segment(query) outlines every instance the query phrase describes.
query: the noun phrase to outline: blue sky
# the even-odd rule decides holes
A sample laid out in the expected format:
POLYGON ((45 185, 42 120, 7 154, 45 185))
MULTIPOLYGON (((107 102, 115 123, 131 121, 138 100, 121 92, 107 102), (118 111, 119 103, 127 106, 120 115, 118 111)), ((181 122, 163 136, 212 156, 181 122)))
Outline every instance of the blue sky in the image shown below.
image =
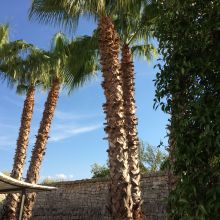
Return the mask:
MULTIPOLYGON (((103 130, 104 115, 102 109, 105 98, 100 84, 102 80, 101 73, 90 82, 86 83, 83 87, 72 92, 69 97, 65 91, 61 92, 52 127, 46 153, 41 170, 41 179, 46 177, 76 179, 89 178, 92 163, 104 164, 107 159, 107 152, 108 143, 102 139, 106 136, 103 130)), ((152 68, 157 61, 153 61, 149 64, 144 60, 135 60, 137 114, 139 123, 138 127, 139 137, 144 141, 156 146, 161 142, 167 143, 165 127, 167 123, 168 116, 163 113, 158 109, 157 111, 153 110, 154 86, 153 80, 156 74, 156 69, 152 68)), ((32 1, 22 0, 18 1, 14 0, 2 0, 0 11, 0 24, 9 23, 10 27, 10 40, 22 39, 41 48, 48 49, 53 35, 59 31, 64 31, 57 27, 53 27, 50 25, 39 24, 36 22, 28 20, 28 10, 32 1)), ((14 89, 7 88, 7 85, 2 83, 0 87, 0 171, 10 171, 12 166, 19 126, 23 103, 25 96, 17 96, 14 89)), ((36 100, 27 160, 24 175, 25 177, 31 150, 34 144, 45 100, 47 96, 47 92, 37 91, 36 100)), ((89 35, 97 25, 91 21, 81 19, 76 35, 89 35)))

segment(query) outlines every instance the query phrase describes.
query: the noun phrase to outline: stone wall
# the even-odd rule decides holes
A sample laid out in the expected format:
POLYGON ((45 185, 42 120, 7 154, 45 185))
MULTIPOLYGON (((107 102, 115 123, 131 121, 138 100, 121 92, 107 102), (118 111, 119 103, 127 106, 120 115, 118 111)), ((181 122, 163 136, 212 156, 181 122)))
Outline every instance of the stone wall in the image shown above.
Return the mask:
MULTIPOLYGON (((108 206, 109 196, 108 179, 93 179, 76 181, 60 182, 53 184, 53 185, 59 188, 52 192, 42 192, 37 194, 37 201, 33 213, 33 220, 104 220, 111 220, 108 206)), ((141 183, 143 198, 143 212, 148 216, 148 220, 166 220, 165 203, 165 199, 168 195, 168 176, 162 173, 155 173, 143 176, 141 183)))

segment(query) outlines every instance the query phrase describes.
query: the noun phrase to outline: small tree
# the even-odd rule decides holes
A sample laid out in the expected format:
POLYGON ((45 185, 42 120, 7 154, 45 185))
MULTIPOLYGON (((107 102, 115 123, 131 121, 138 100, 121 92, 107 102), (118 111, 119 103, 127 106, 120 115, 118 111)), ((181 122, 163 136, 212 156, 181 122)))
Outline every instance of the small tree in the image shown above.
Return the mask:
POLYGON ((168 198, 168 219, 204 219, 215 220, 220 219, 220 180, 219 176, 220 170, 220 165, 215 158, 218 158, 220 154, 220 104, 219 100, 220 94, 220 67, 219 63, 220 57, 220 4, 219 0, 206 1, 202 0, 191 0, 187 1, 177 0, 168 0, 164 1, 157 1, 160 14, 157 20, 156 36, 159 42, 158 48, 164 63, 158 61, 158 71, 155 83, 156 85, 156 100, 164 112, 171 114, 170 131, 168 135, 171 152, 169 163, 171 174, 176 176, 175 186, 171 191, 168 198))
POLYGON ((161 166, 164 162, 166 158, 167 157, 165 153, 162 152, 159 148, 149 144, 146 144, 142 141, 141 140, 139 144, 140 158, 140 165, 142 174, 148 172, 156 172, 160 170, 161 168, 161 166))
POLYGON ((109 176, 109 169, 107 165, 100 165, 96 163, 94 163, 91 167, 92 178, 96 178, 105 177, 109 176))

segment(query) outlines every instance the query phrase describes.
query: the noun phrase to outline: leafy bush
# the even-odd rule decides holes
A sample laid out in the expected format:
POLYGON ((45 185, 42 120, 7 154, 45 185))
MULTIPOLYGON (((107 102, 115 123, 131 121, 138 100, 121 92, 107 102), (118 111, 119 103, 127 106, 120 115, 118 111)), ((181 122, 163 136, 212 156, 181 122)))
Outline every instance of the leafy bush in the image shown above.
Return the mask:
POLYGON ((142 142, 141 140, 139 147, 140 166, 141 171, 142 175, 143 173, 152 172, 156 172, 160 170, 161 170, 161 166, 166 158, 167 157, 165 153, 162 152, 159 148, 160 147, 156 147, 149 144, 144 144, 143 140, 142 142))
POLYGON ((157 24, 156 35, 159 41, 159 51, 163 58, 158 64, 158 71, 156 81, 156 100, 159 104, 164 112, 171 114, 171 119, 169 139, 173 150, 171 155, 174 160, 170 161, 170 166, 174 175, 177 176, 176 188, 170 193, 168 210, 169 214, 169 219, 215 220, 220 219, 220 165, 219 161, 220 153, 220 103, 219 101, 220 93, 220 1, 218 0, 190 0, 186 1, 178 0, 168 0, 164 1, 157 1, 157 3, 160 14, 157 20, 157 24))
POLYGON ((54 179, 47 177, 42 181, 42 183, 40 184, 46 185, 53 184, 51 183, 57 182, 59 182, 54 179))
POLYGON ((92 165, 91 174, 92 172, 92 178, 107 177, 109 174, 109 168, 105 165, 100 165, 96 163, 92 165))

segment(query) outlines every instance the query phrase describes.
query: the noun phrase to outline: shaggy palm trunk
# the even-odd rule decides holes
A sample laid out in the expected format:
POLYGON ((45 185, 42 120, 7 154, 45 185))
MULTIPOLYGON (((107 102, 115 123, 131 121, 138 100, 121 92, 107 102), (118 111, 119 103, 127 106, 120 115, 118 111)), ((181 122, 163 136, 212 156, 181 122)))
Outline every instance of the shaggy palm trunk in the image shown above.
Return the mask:
MULTIPOLYGON (((25 164, 26 154, 28 144, 32 117, 33 116, 34 102, 34 98, 35 90, 34 86, 30 86, 28 89, 24 103, 23 111, 22 115, 21 122, 18 139, 17 140, 17 146, 14 159, 13 169, 11 173, 11 177, 20 180, 22 176, 24 164, 25 164)), ((6 201, 4 207, 4 213, 2 219, 7 220, 15 220, 16 218, 16 212, 17 206, 19 199, 19 194, 8 194, 6 198, 6 201)))
POLYGON ((110 183, 111 211, 113 219, 117 220, 128 219, 133 219, 132 212, 131 186, 130 182, 128 162, 128 150, 126 142, 126 135, 124 127, 123 99, 122 82, 120 71, 119 57, 119 39, 112 22, 111 18, 107 17, 101 17, 99 24, 100 33, 99 38, 99 48, 100 52, 103 78, 102 88, 103 87, 106 99, 106 103, 102 106, 106 115, 107 124, 105 130, 108 136, 109 146, 110 183))
POLYGON ((121 70, 123 81, 123 93, 124 103, 125 125, 125 129, 127 138, 128 150, 128 157, 129 169, 131 181, 132 188, 133 210, 133 216, 134 220, 142 220, 141 204, 142 200, 141 201, 140 178, 139 155, 139 145, 137 129, 136 127, 137 123, 137 119, 135 114, 136 110, 135 101, 135 89, 134 74, 134 70, 133 59, 131 51, 128 45, 124 44, 122 48, 121 70))
MULTIPOLYGON (((43 113, 43 117, 41 121, 39 131, 38 129, 38 134, 36 138, 36 142, 33 150, 32 153, 30 164, 27 173, 26 181, 33 184, 37 183, 39 176, 40 167, 45 153, 47 141, 49 136, 49 133, 56 106, 58 100, 60 87, 60 83, 58 79, 54 79, 52 87, 48 95, 47 100, 45 104, 45 108, 43 113)), ((31 218, 32 214, 32 210, 35 202, 36 194, 37 193, 28 193, 25 200, 24 207, 23 220, 27 220, 31 218)))

